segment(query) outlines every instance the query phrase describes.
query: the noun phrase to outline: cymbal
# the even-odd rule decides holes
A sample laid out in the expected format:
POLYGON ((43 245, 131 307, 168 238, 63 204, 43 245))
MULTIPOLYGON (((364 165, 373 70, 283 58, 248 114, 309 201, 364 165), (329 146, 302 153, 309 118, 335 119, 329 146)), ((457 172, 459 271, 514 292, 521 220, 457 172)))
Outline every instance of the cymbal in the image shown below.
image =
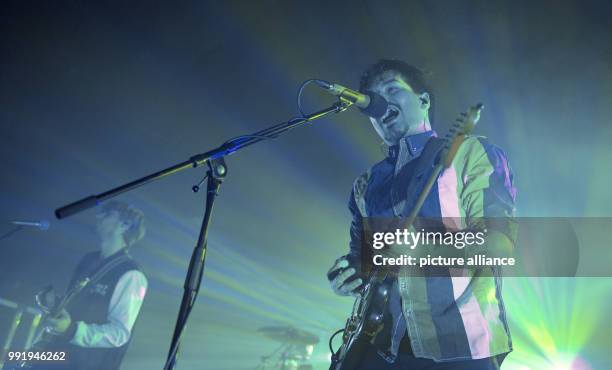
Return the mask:
POLYGON ((270 339, 283 343, 302 345, 309 345, 319 343, 319 338, 314 334, 289 326, 268 326, 257 329, 261 334, 270 339))

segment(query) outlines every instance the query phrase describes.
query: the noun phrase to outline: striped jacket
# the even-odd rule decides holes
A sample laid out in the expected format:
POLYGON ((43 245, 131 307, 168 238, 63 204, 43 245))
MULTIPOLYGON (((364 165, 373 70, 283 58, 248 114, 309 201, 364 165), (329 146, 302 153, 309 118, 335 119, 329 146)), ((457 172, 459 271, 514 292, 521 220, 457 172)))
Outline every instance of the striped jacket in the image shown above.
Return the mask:
MULTIPOLYGON (((408 334, 414 356, 439 361, 453 361, 486 358, 512 351, 512 345, 502 297, 502 280, 497 270, 487 276, 479 276, 478 270, 471 270, 462 276, 410 277, 400 272, 399 277, 387 281, 391 286, 385 329, 378 335, 375 342, 381 356, 391 363, 395 360, 401 339, 408 334)), ((420 217, 445 218, 445 224, 450 221, 457 223, 451 227, 457 231, 472 226, 469 221, 481 217, 497 219, 487 228, 500 230, 514 242, 516 235, 513 221, 516 192, 511 171, 504 152, 481 137, 468 137, 460 148, 451 166, 442 172, 419 213, 420 217)), ((431 131, 402 138, 399 144, 389 149, 389 155, 355 180, 348 207, 353 217, 351 228, 350 261, 359 260, 364 217, 395 217, 406 214, 416 196, 401 196, 411 176, 410 171, 425 145, 436 132, 431 131)), ((423 173, 424 179, 430 174, 423 173)))

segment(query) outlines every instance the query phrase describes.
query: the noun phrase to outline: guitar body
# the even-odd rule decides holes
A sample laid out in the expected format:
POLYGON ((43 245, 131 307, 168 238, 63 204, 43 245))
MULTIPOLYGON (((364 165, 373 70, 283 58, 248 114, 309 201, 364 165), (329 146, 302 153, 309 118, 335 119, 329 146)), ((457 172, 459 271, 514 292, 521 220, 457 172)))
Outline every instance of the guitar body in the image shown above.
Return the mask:
MULTIPOLYGON (((27 351, 32 352, 45 352, 49 351, 51 352, 60 350, 54 347, 57 342, 57 336, 47 331, 45 323, 47 319, 56 317, 65 309, 75 296, 79 293, 89 284, 90 280, 89 278, 84 278, 75 284, 52 310, 48 312, 42 320, 41 330, 37 334, 33 344, 27 351)), ((33 368, 34 364, 30 361, 25 360, 18 363, 10 370, 25 369, 33 368)))
POLYGON ((343 334, 343 343, 339 350, 332 355, 330 370, 351 370, 356 368, 360 363, 365 352, 377 334, 383 329, 384 323, 384 315, 388 299, 388 289, 382 280, 385 276, 375 276, 364 288, 363 292, 355 301, 353 312, 347 321, 343 334))

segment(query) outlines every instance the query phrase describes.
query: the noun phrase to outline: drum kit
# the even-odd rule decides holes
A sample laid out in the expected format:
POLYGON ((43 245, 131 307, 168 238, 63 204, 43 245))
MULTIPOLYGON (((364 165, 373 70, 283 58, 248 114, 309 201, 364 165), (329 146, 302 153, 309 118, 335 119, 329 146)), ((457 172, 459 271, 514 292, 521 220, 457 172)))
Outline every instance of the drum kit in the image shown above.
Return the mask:
POLYGON ((272 353, 261 357, 261 363, 254 369, 261 370, 269 369, 292 370, 312 370, 313 368, 309 361, 315 345, 319 342, 319 338, 315 335, 309 332, 290 326, 266 326, 258 329, 257 332, 267 338, 280 343, 280 346, 275 349, 272 353))

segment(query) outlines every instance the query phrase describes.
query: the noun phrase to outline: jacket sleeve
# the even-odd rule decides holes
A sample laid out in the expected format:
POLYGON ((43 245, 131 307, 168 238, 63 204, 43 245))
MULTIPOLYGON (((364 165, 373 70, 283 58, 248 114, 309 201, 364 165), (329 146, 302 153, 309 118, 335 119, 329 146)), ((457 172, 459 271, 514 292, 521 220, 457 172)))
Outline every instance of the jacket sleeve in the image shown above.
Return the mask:
POLYGON ((473 228, 485 227, 490 231, 497 231, 506 235, 513 243, 516 241, 517 229, 515 217, 516 190, 512 172, 506 154, 499 148, 491 144, 485 138, 471 138, 464 160, 464 166, 461 173, 463 184, 460 201, 465 214, 467 226, 473 228))
POLYGON ((143 273, 137 270, 132 270, 125 273, 119 280, 115 288, 111 297, 106 323, 100 324, 87 323, 80 321, 76 323, 75 331, 70 343, 81 347, 92 348, 109 348, 120 347, 127 343, 130 338, 133 327, 142 305, 147 288, 147 280, 143 273))

